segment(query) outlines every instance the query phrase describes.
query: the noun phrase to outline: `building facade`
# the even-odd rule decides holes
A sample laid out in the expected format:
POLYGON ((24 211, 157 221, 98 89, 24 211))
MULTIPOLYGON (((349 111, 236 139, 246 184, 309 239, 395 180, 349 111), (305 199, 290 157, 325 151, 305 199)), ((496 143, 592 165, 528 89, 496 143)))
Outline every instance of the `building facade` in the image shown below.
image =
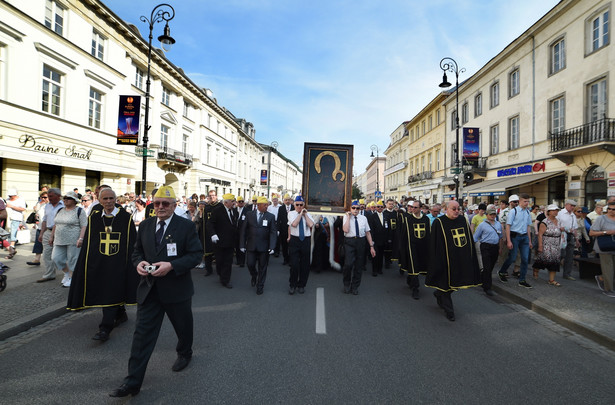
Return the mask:
POLYGON ((406 197, 408 184, 407 179, 407 175, 409 144, 409 138, 406 126, 408 122, 404 122, 397 127, 390 135, 390 144, 384 152, 386 158, 385 169, 383 174, 385 182, 384 192, 386 196, 394 199, 398 201, 406 197))
POLYGON ((376 193, 380 192, 382 198, 388 197, 383 190, 386 188, 385 183, 384 171, 386 163, 386 156, 377 156, 371 161, 366 168, 365 177, 366 185, 365 198, 366 202, 376 201, 376 193))

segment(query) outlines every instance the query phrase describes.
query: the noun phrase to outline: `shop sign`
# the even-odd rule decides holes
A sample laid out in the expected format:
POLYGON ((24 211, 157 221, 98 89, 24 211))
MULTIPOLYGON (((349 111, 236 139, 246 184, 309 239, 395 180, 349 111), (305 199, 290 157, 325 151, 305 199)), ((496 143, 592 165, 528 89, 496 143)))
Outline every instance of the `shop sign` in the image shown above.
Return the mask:
POLYGON ((615 187, 615 179, 609 179, 608 182, 608 187, 615 187))
POLYGON ((581 188, 581 182, 579 181, 572 181, 574 182, 570 182, 569 187, 570 190, 580 190, 581 188))
POLYGON ((615 172, 609 172, 608 177, 611 178, 615 178, 615 172))
POLYGON ((64 155, 68 157, 85 160, 90 160, 93 150, 91 149, 87 149, 73 145, 63 148, 53 145, 52 141, 48 138, 42 137, 37 137, 27 134, 23 134, 19 139, 19 141, 21 148, 28 149, 38 152, 55 155, 64 155))
POLYGON ((607 191, 607 196, 615 196, 615 188, 608 188, 607 191))
POLYGON ((469 193, 469 196, 473 197, 492 196, 502 196, 506 194, 505 191, 496 191, 494 192, 481 192, 469 193))
POLYGON ((541 163, 536 163, 532 165, 530 164, 511 168, 499 170, 497 173, 497 177, 502 177, 515 175, 522 174, 527 174, 535 172, 544 171, 546 166, 544 161, 541 163))

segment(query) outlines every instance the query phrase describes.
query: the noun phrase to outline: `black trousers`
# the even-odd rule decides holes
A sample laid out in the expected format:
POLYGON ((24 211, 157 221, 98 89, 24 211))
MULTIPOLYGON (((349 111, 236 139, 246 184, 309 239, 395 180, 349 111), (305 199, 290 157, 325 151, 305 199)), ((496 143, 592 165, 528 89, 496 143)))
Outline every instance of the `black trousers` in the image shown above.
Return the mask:
POLYGON ((133 387, 140 387, 143 381, 148 362, 155 347, 164 317, 166 312, 178 338, 176 349, 178 356, 187 357, 192 357, 193 331, 193 319, 191 305, 191 299, 177 303, 160 303, 155 285, 148 295, 144 303, 138 306, 136 324, 128 367, 128 375, 124 380, 124 384, 133 387))
MULTIPOLYGON (((371 260, 372 264, 372 273, 375 274, 382 274, 383 265, 384 257, 384 249, 385 249, 384 245, 375 245, 374 247, 376 254, 371 260)), ((365 250, 369 252, 369 249, 365 250)))
POLYGON ((207 273, 213 273, 213 266, 214 254, 211 254, 205 257, 205 268, 207 273))
POLYGON ((127 313, 124 305, 120 305, 116 306, 104 307, 102 309, 102 315, 103 315, 101 323, 99 325, 99 330, 109 332, 114 328, 115 320, 120 318, 123 314, 127 313))
POLYGON ((482 286, 485 291, 492 289, 492 271, 498 259, 499 255, 499 244, 480 243, 480 248, 483 266, 482 273, 481 272, 482 280, 482 286))
POLYGON ((257 288, 263 288, 265 283, 268 265, 269 257, 270 256, 268 252, 247 251, 246 254, 247 266, 249 271, 252 276, 257 276, 257 288), (257 267, 257 262, 258 264, 258 270, 257 267))
POLYGON ((235 250, 236 264, 241 266, 245 265, 246 261, 246 254, 243 252, 241 252, 238 246, 238 242, 235 248, 235 250))
POLYGON ((366 247, 365 237, 353 238, 345 237, 345 261, 343 269, 343 283, 345 287, 350 287, 351 290, 357 290, 361 282, 362 273, 365 269, 366 257, 365 251, 366 247))
POLYGON ((407 284, 410 288, 415 289, 419 289, 420 285, 420 283, 418 275, 407 274, 407 284))
POLYGON ((297 236, 291 236, 289 247, 289 252, 291 261, 290 276, 289 283, 290 287, 305 287, 309 276, 310 260, 310 248, 311 242, 310 237, 306 237, 302 242, 297 236))
POLYGON ((287 240, 287 232, 283 234, 281 231, 278 239, 284 260, 284 262, 289 262, 289 243, 287 240))
POLYGON ((451 294, 452 296, 452 291, 444 292, 440 290, 435 290, 435 291, 434 295, 438 298, 439 297, 441 301, 441 304, 443 308, 446 313, 454 313, 454 309, 451 294))
POLYGON ((234 247, 221 247, 215 246, 216 269, 218 274, 220 278, 221 283, 225 285, 230 282, 232 270, 233 261, 233 257, 234 247))

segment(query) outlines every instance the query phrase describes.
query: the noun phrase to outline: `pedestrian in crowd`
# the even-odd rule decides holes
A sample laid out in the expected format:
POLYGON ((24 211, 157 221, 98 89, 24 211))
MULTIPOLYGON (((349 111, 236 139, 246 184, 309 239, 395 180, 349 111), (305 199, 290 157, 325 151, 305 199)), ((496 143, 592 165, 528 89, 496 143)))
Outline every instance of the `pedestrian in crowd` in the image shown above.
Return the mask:
POLYGON ((420 287, 419 274, 426 275, 429 264, 429 255, 425 253, 429 251, 430 230, 431 226, 429 218, 421 213, 420 201, 411 201, 407 207, 410 212, 402 214, 402 221, 400 237, 400 263, 401 269, 407 273, 406 281, 409 287, 412 291, 412 297, 417 300, 420 298, 420 287))
MULTIPOLYGON (((273 254, 276 245, 277 233, 277 224, 274 215, 267 211, 268 203, 266 196, 257 198, 257 212, 251 211, 244 214, 245 218, 242 222, 239 235, 239 250, 246 255, 247 266, 251 276, 251 287, 257 286, 256 295, 263 295, 264 285, 266 278, 269 259, 269 255, 273 254)), ((283 206, 280 210, 284 210, 283 206)))
POLYGON ((344 293, 349 294, 358 295, 362 274, 365 269, 365 262, 366 256, 365 249, 368 245, 371 258, 375 257, 376 253, 370 231, 370 227, 367 218, 363 215, 359 214, 360 208, 359 202, 355 200, 352 203, 350 212, 346 212, 343 219, 343 229, 345 238, 344 242, 345 254, 345 260, 343 270, 343 277, 344 293))
POLYGON ((519 196, 515 194, 514 194, 509 197, 509 203, 507 207, 505 209, 501 210, 500 214, 498 218, 499 222, 505 225, 507 220, 507 216, 510 211, 515 209, 519 204, 519 196))
POLYGON ((132 214, 132 219, 137 231, 138 231, 139 226, 143 220, 145 220, 146 205, 144 201, 140 198, 139 198, 135 200, 135 209, 133 213, 132 214))
POLYGON ((41 261, 41 256, 43 252, 43 246, 39 239, 41 231, 42 223, 45 213, 45 208, 48 202, 48 192, 41 192, 39 196, 39 200, 34 208, 35 216, 36 223, 35 224, 36 232, 32 251, 35 255, 34 259, 27 262, 28 265, 39 266, 41 261))
POLYGON ((289 193, 284 195, 283 201, 283 205, 279 208, 278 215, 277 223, 278 237, 278 241, 283 258, 283 265, 288 265, 290 262, 288 240, 288 215, 290 211, 294 210, 293 201, 289 193))
POLYGON ((589 254, 593 249, 593 244, 594 238, 589 237, 590 228, 591 230, 592 220, 588 217, 589 211, 588 207, 581 207, 581 214, 582 220, 578 222, 582 223, 585 234, 584 235, 584 239, 581 243, 581 258, 587 258, 589 254))
POLYGON ((89 216, 91 211, 91 207, 93 206, 93 200, 91 195, 86 194, 81 197, 81 204, 84 210, 86 215, 89 216))
POLYGON ((455 314, 451 294, 457 290, 480 285, 481 277, 475 248, 467 220, 461 214, 460 207, 457 201, 449 201, 447 205, 446 214, 435 219, 431 229, 430 242, 430 262, 424 286, 435 288, 434 295, 440 308, 445 311, 446 318, 450 321, 455 321, 455 314))
POLYGON ((296 208, 288 213, 288 218, 289 234, 288 238, 289 242, 289 254, 291 262, 289 285, 289 294, 293 295, 296 290, 299 294, 303 294, 309 277, 311 232, 314 225, 314 220, 307 211, 303 198, 300 195, 295 198, 294 207, 296 208))
POLYGON ((203 262, 205 270, 205 276, 209 276, 213 274, 213 263, 215 255, 215 249, 212 240, 211 228, 208 224, 211 218, 213 211, 218 207, 223 205, 218 199, 216 189, 211 189, 208 193, 207 197, 210 201, 204 206, 203 213, 203 219, 204 245, 204 255, 203 262))
POLYGON ((492 272, 500 254, 504 243, 504 238, 502 225, 496 219, 496 209, 492 207, 486 209, 486 219, 477 226, 473 236, 474 242, 480 244, 480 251, 482 266, 481 274, 482 286, 485 293, 490 296, 494 295, 492 288, 492 272))
POLYGON ((6 202, 7 218, 10 224, 10 240, 9 253, 6 259, 12 259, 16 253, 17 234, 24 219, 24 212, 27 206, 25 200, 19 196, 16 189, 8 189, 8 195, 9 199, 6 202))
POLYGON ((589 211, 587 207, 575 207, 574 212, 577 222, 576 239, 577 237, 577 245, 580 251, 576 252, 580 257, 587 257, 587 253, 592 250, 587 247, 590 245, 590 238, 588 234, 588 230, 586 228, 586 221, 587 215, 589 211))
POLYGON ((426 216, 430 213, 430 208, 428 204, 422 204, 421 209, 421 213, 426 216))
POLYGON ((372 266, 372 276, 375 277, 379 274, 383 274, 384 256, 384 252, 389 240, 389 233, 390 229, 388 219, 384 215, 384 202, 380 200, 375 203, 376 211, 375 213, 368 216, 368 221, 370 232, 374 245, 375 254, 372 258, 371 262, 372 266))
MULTIPOLYGON (((278 221, 278 217, 279 211, 283 204, 279 204, 279 198, 278 194, 274 193, 272 195, 271 205, 268 206, 267 210, 274 215, 276 221, 278 221)), ((274 255, 275 257, 279 257, 280 247, 279 241, 277 241, 277 245, 276 246, 274 255)))
MULTIPOLYGON (((239 233, 246 219, 246 215, 248 211, 245 208, 245 199, 241 196, 236 197, 236 205, 234 209, 234 213, 237 223, 237 227, 239 233)), ((239 238, 237 238, 235 248, 235 256, 236 264, 240 267, 245 267, 246 257, 245 253, 240 250, 239 242, 239 238)))
POLYGON ((53 245, 52 259, 58 269, 62 270, 64 274, 61 285, 66 288, 70 287, 73 273, 80 251, 82 245, 87 224, 87 217, 84 212, 83 208, 77 206, 80 197, 74 192, 68 192, 63 198, 64 206, 56 213, 49 243, 53 245))
POLYGON ((151 195, 147 196, 149 198, 146 202, 146 204, 145 219, 156 216, 154 206, 152 203, 152 197, 157 193, 158 189, 159 188, 154 188, 151 195))
MULTIPOLYGON (((399 254, 399 231, 398 227, 399 221, 399 216, 396 206, 394 199, 389 198, 386 202, 385 209, 383 213, 388 222, 389 228, 388 238, 384 253, 385 261, 384 267, 387 269, 391 268, 392 260, 398 260, 399 254)), ((404 274, 403 273, 400 269, 400 274, 404 274)))
POLYGON ((190 200, 187 204, 187 209, 186 213, 187 215, 187 219, 192 220, 190 221, 194 222, 197 212, 197 202, 193 200, 190 200))
POLYGON ((510 196, 511 207, 510 211, 504 216, 506 220, 505 225, 505 231, 507 246, 510 252, 509 256, 503 264, 499 272, 499 277, 502 282, 507 282, 508 272, 510 265, 515 263, 517 253, 519 253, 521 258, 521 264, 519 273, 513 271, 513 276, 519 276, 518 285, 527 288, 532 288, 530 284, 526 282, 526 276, 530 251, 532 247, 531 241, 529 238, 531 230, 531 217, 529 207, 529 194, 523 193, 518 197, 519 207, 512 203, 515 196, 510 196))
POLYGON ((231 282, 233 259, 233 254, 238 236, 237 220, 234 214, 233 207, 233 202, 236 198, 232 193, 223 194, 223 199, 222 204, 218 204, 213 210, 206 226, 211 235, 210 239, 214 245, 216 264, 216 269, 220 279, 221 284, 225 287, 230 289, 234 287, 231 282))
POLYGON ((533 273, 534 279, 538 279, 540 269, 546 269, 549 273, 549 278, 548 285, 560 287, 562 285, 555 280, 555 275, 560 269, 561 252, 562 236, 563 238, 561 227, 558 220, 559 206, 552 204, 546 208, 546 218, 541 221, 538 225, 537 244, 537 254, 533 266, 533 273))
MULTIPOLYGON (((103 210, 94 210, 89 217, 82 216, 79 218, 86 218, 87 228, 80 239, 82 247, 76 264, 68 300, 68 309, 75 310, 97 307, 102 308, 102 318, 98 331, 91 339, 103 342, 107 341, 112 330, 127 320, 125 304, 136 304, 136 290, 139 278, 132 263, 132 254, 136 236, 136 230, 129 213, 115 206, 116 194, 111 188, 105 188, 99 191, 99 199, 103 210)), ((63 209, 58 214, 56 218, 59 222, 63 209)))
POLYGON ((577 203, 575 200, 570 199, 566 200, 564 209, 559 212, 557 216, 560 228, 565 232, 566 244, 562 250, 563 268, 563 279, 574 281, 575 279, 572 275, 574 253, 574 249, 579 247, 579 243, 577 239, 577 229, 578 225, 574 210, 576 209, 577 203))
POLYGON ((594 245, 594 251, 599 254, 602 276, 596 276, 596 280, 600 289, 602 289, 605 295, 615 298, 615 292, 613 286, 613 280, 615 272, 615 250, 607 251, 601 249, 598 239, 603 236, 610 236, 615 235, 615 200, 608 202, 607 207, 606 215, 597 216, 590 229, 589 236, 596 238, 594 245))
POLYGON ((191 221, 174 215, 176 202, 174 190, 170 187, 162 186, 154 197, 154 204, 156 211, 156 218, 147 219, 141 224, 134 247, 132 262, 141 278, 136 293, 138 305, 136 323, 128 366, 128 374, 120 387, 110 393, 111 397, 135 396, 139 393, 145 374, 147 365, 153 351, 166 313, 179 340, 176 346, 177 358, 171 369, 177 372, 183 370, 190 362, 192 357, 193 331, 192 298, 194 291, 190 270, 200 262, 203 252, 195 228, 191 221))
POLYGON ((55 224, 54 221, 57 211, 64 207, 60 190, 56 188, 50 188, 47 193, 49 202, 45 207, 45 213, 42 221, 41 230, 39 237, 39 242, 41 242, 43 246, 43 258, 45 269, 41 278, 36 281, 39 283, 54 280, 56 275, 56 266, 52 258, 53 247, 50 243, 51 234, 51 230, 55 224))
POLYGON ((442 207, 441 204, 433 204, 430 210, 430 213, 426 216, 430 219, 430 224, 433 224, 434 219, 442 215, 441 212, 442 207))
POLYGON ((481 203, 477 205, 477 213, 472 217, 470 225, 471 232, 475 232, 475 231, 479 224, 483 222, 487 217, 485 212, 487 208, 486 204, 485 203, 481 203))
POLYGON ((135 212, 136 208, 136 196, 134 192, 130 192, 125 194, 126 199, 126 203, 125 210, 129 213, 131 214, 135 212))
POLYGON ((604 200, 601 200, 596 202, 594 209, 595 210, 588 214, 588 218, 593 222, 598 216, 603 215, 603 210, 606 204, 604 200))

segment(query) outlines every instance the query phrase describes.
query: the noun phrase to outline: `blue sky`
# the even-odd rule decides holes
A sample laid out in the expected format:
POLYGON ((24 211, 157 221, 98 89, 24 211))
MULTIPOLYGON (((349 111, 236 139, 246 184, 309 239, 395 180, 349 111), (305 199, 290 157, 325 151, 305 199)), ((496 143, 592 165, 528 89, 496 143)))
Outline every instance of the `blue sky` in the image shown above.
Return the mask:
MULTIPOLYGON (((212 89, 219 104, 255 125, 257 141, 266 144, 277 141, 281 152, 302 166, 303 141, 354 144, 355 175, 362 173, 370 160, 370 146, 375 143, 383 152, 389 144, 389 136, 401 122, 410 119, 438 94, 442 73, 438 63, 445 55, 454 58, 466 71, 459 81, 469 77, 559 2, 555 0, 518 0, 512 3, 500 0, 353 0, 179 0, 171 3, 177 15, 170 23, 171 34, 177 41, 167 56, 176 66, 181 67, 198 85, 212 89)), ((108 7, 124 20, 137 26, 145 38, 149 27, 138 19, 142 14, 148 17, 159 1, 139 0, 102 0, 108 7)), ((163 24, 154 26, 154 38, 163 33, 163 24)))

